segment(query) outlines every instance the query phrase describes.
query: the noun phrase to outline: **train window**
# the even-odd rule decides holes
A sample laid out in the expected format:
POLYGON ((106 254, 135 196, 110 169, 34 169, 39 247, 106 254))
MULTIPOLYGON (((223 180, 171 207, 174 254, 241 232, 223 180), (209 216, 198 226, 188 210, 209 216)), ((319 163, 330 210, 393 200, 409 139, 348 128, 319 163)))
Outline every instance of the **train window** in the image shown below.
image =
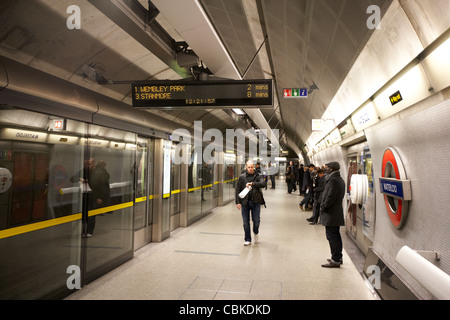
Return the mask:
POLYGON ((190 161, 188 169, 188 225, 195 221, 201 217, 202 197, 202 165, 197 162, 202 153, 203 149, 192 146, 189 155, 190 161))
MULTIPOLYGON (((36 299, 51 295, 67 288, 68 267, 75 266, 81 269, 83 281, 88 281, 119 262, 132 258, 134 232, 133 227, 134 184, 137 147, 136 134, 65 119, 63 127, 56 131, 49 125, 54 117, 47 115, 0 106, 0 167, 7 180, 8 172, 12 178, 9 188, 2 188, 0 194, 0 268, 0 299, 36 299)), ((141 189, 147 193, 148 184, 141 189)))
POLYGON ((78 183, 71 183, 70 178, 82 169, 85 148, 80 143, 86 130, 86 124, 74 121, 67 121, 65 130, 54 132, 47 130, 47 125, 51 120, 50 116, 1 106, 0 111, 0 167, 10 172, 12 178, 10 188, 0 191, 0 267, 0 299, 37 299, 65 287, 67 279, 66 269, 72 265, 81 266, 80 246, 81 248, 82 199, 78 183), (76 133, 69 128, 77 128, 76 133))
POLYGON ((223 161, 224 165, 223 166, 223 201, 227 201, 234 200, 235 194, 235 186, 238 175, 237 174, 236 158, 236 154, 232 152, 227 152, 223 156, 224 160, 223 161))
POLYGON ((153 201, 154 197, 153 190, 153 165, 154 141, 155 140, 143 137, 138 137, 136 153, 135 194, 134 219, 134 228, 135 232, 134 249, 136 250, 147 244, 151 241, 151 227, 153 220, 153 201))
POLYGON ((132 252, 134 231, 133 226, 134 184, 137 143, 137 136, 131 133, 104 127, 89 125, 90 137, 86 140, 87 154, 84 160, 85 168, 88 167, 86 176, 88 185, 87 208, 82 232, 87 242, 86 251, 86 267, 87 277, 93 276, 115 259, 132 252))

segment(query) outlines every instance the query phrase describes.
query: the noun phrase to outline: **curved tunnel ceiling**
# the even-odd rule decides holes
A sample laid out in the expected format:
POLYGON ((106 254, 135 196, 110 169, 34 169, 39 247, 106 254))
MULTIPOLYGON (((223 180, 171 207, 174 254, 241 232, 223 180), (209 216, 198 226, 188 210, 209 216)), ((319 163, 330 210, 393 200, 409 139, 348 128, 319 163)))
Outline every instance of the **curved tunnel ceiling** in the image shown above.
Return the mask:
MULTIPOLYGON (((272 75, 276 82, 276 90, 279 100, 282 124, 289 141, 289 146, 302 148, 312 132, 311 119, 320 119, 328 106, 373 32, 367 25, 368 15, 367 10, 370 5, 379 5, 383 16, 393 0, 342 0, 338 1, 322 0, 265 0, 254 2, 258 15, 257 20, 246 11, 242 0, 201 0, 213 23, 241 73, 248 67, 261 42, 255 43, 250 24, 259 24, 267 37, 266 48, 272 75), (314 82, 319 88, 307 99, 283 99, 283 88, 309 88, 314 82)), ((267 76, 267 70, 262 68, 260 64, 267 64, 267 61, 258 61, 251 66, 247 78, 259 78, 267 76)), ((272 117, 273 112, 262 110, 271 126, 276 126, 279 119, 272 117)))
MULTIPOLYGON (((108 79, 116 81, 133 80, 164 79, 174 80, 190 76, 189 72, 177 66, 175 56, 172 62, 164 62, 153 52, 134 38, 124 29, 114 22, 89 1, 71 0, 6 0, 0 2, 0 54, 11 59, 87 88, 131 105, 131 85, 127 84, 101 85, 86 76, 84 68, 89 67, 108 79), (74 4, 80 7, 82 21, 80 30, 69 30, 66 25, 68 17, 67 8, 74 4)), ((194 120, 204 120, 204 129, 215 128, 222 130, 229 128, 243 127, 241 123, 222 110, 188 110, 176 111, 148 110, 148 112, 157 114, 187 127, 193 127, 194 120)), ((109 6, 111 1, 102 1, 109 6)))
MULTIPOLYGON (((241 75, 245 72, 266 36, 267 40, 246 75, 245 79, 273 78, 278 98, 273 110, 260 110, 270 127, 279 129, 288 146, 295 152, 301 148, 311 134, 311 119, 321 118, 373 31, 367 28, 367 8, 374 4, 378 5, 384 14, 393 0, 200 0, 202 5, 241 75), (314 82, 319 88, 307 99, 282 99, 282 88, 308 87, 314 82)), ((64 0, 2 0, 0 4, 0 54, 14 60, 80 85, 131 105, 130 85, 101 85, 87 78, 82 69, 87 65, 102 73, 105 78, 116 80, 179 79, 188 76, 167 62, 163 62, 155 53, 130 35, 130 30, 119 25, 93 4, 98 1, 64 0), (80 6, 82 17, 81 30, 69 30, 66 26, 67 8, 74 4, 80 6)), ((223 110, 199 110, 175 111, 150 111, 192 128, 194 120, 202 120, 210 128, 224 129, 242 127, 243 123, 223 110)), ((176 29, 171 31, 162 14, 155 18, 176 41, 181 41, 176 29)), ((113 4, 138 4, 147 8, 147 0, 111 0, 113 4)))

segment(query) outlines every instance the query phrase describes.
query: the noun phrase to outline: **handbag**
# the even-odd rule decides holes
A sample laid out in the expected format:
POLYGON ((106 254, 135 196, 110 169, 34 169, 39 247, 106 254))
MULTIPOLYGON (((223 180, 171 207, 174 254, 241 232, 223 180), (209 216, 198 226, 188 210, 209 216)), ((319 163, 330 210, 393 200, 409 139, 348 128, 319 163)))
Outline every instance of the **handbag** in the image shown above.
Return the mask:
POLYGON ((253 201, 259 204, 263 204, 266 209, 266 204, 264 198, 262 194, 263 193, 259 191, 258 188, 255 188, 252 190, 253 194, 252 192, 253 201))

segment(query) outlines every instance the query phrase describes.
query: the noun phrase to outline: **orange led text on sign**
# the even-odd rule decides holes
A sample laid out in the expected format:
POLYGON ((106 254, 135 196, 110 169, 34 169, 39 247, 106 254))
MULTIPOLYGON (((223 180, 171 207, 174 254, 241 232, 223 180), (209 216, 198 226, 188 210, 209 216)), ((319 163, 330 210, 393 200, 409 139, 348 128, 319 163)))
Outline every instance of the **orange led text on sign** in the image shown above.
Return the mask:
POLYGON ((135 86, 135 99, 138 100, 168 99, 172 99, 172 92, 186 92, 186 86, 182 85, 177 85, 173 86, 135 86))

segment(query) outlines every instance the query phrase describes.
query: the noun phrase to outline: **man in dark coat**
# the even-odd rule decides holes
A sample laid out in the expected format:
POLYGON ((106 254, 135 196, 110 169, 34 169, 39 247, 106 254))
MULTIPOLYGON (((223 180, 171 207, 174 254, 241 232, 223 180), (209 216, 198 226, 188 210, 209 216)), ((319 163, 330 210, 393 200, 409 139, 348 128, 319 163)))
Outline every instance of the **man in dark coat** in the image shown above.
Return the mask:
POLYGON ((303 178, 302 189, 302 193, 306 194, 307 192, 307 190, 309 190, 311 186, 311 177, 310 173, 309 166, 305 169, 304 170, 303 178))
POLYGON ((302 195, 303 193, 302 188, 303 190, 303 180, 304 172, 304 168, 303 164, 300 164, 299 171, 298 186, 299 184, 299 194, 302 195))
POLYGON ((326 165, 328 172, 325 188, 323 192, 320 210, 321 223, 326 229, 326 236, 330 246, 331 253, 332 255, 327 264, 323 264, 322 267, 331 268, 339 268, 342 263, 342 249, 343 251, 342 239, 340 233, 340 227, 345 225, 342 202, 345 194, 345 183, 340 174, 340 166, 338 162, 331 162, 326 165))
POLYGON ((255 237, 255 243, 257 243, 259 239, 260 213, 260 208, 261 204, 265 204, 261 188, 266 188, 266 183, 263 178, 259 173, 255 171, 254 164, 250 159, 246 164, 246 170, 239 178, 236 189, 235 200, 238 209, 241 209, 242 219, 243 217, 244 236, 245 240, 244 245, 247 246, 251 244, 250 217, 251 216, 253 223, 253 230, 255 237), (240 198, 239 195, 247 186, 252 188, 244 198, 240 198))
POLYGON ((303 183, 304 193, 306 193, 305 197, 302 199, 298 206, 301 211, 304 211, 309 204, 313 196, 313 188, 312 181, 313 173, 315 169, 315 165, 311 164, 307 167, 309 168, 304 171, 303 179, 303 183))
POLYGON ((306 220, 309 221, 311 225, 313 225, 317 224, 320 216, 320 204, 322 200, 322 194, 325 188, 326 178, 325 173, 322 169, 318 169, 317 172, 315 179, 314 196, 313 213, 311 217, 306 220))

